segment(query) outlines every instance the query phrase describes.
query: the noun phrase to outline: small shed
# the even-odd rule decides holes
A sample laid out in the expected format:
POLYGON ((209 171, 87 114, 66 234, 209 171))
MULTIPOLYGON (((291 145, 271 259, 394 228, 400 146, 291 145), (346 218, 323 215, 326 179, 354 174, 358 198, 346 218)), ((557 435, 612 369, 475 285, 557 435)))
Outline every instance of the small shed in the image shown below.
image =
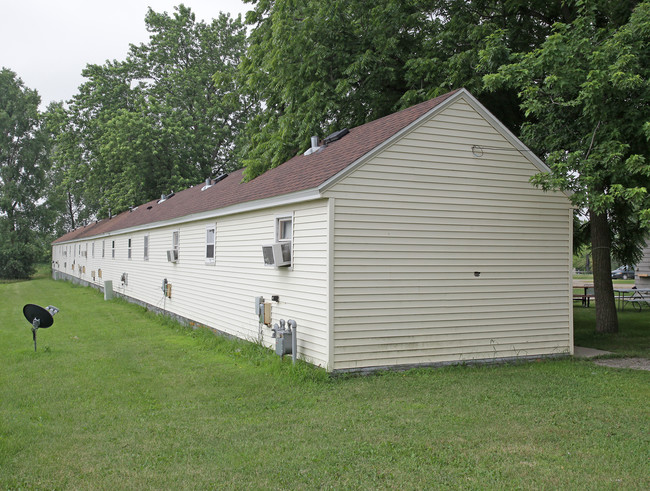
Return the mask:
POLYGON ((115 292, 133 301, 221 332, 273 346, 270 326, 282 319, 296 320, 298 357, 335 372, 549 356, 572 353, 572 206, 565 193, 541 191, 530 184, 531 176, 549 169, 465 89, 460 89, 385 117, 314 142, 312 148, 251 181, 242 182, 242 170, 142 205, 121 214, 77 229, 57 239, 52 246, 54 276, 101 288, 110 279, 115 292), (263 296, 268 318, 260 318, 257 302, 263 296))

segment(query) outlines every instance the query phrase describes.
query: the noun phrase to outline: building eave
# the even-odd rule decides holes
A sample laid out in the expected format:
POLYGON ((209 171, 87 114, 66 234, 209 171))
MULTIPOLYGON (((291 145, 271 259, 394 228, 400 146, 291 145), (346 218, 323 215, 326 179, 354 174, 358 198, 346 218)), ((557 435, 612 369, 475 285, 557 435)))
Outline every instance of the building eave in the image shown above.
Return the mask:
POLYGON ((241 203, 234 205, 166 220, 157 221, 137 226, 120 229, 96 235, 81 237, 73 240, 56 242, 51 244, 51 246, 83 242, 114 236, 128 234, 178 225, 228 216, 242 213, 255 211, 311 201, 322 198, 322 195, 319 190, 314 188, 293 193, 252 201, 241 203))

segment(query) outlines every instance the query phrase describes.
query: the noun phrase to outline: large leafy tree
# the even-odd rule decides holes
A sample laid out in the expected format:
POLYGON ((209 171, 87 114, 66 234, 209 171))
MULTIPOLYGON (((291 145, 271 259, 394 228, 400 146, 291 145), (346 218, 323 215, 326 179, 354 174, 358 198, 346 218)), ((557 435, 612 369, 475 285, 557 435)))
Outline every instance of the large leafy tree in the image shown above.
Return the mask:
POLYGON ((277 166, 309 145, 310 135, 321 135, 346 126, 355 126, 393 111, 405 90, 404 65, 417 48, 421 16, 418 0, 392 0, 369 3, 361 0, 307 1, 277 0, 273 1, 253 1, 255 9, 248 14, 247 21, 252 27, 249 50, 241 65, 241 74, 248 92, 264 103, 264 111, 251 120, 248 126, 244 161, 248 178, 255 177, 269 168, 277 166))
POLYGON ((34 272, 34 263, 41 255, 37 231, 42 224, 43 198, 47 183, 45 178, 49 163, 48 156, 48 138, 41 126, 41 115, 39 111, 40 98, 37 92, 24 86, 23 82, 9 69, 3 68, 0 72, 0 277, 11 278, 25 278, 34 272))
POLYGON ((246 46, 245 30, 241 21, 222 14, 210 23, 198 22, 190 9, 180 4, 172 15, 149 10, 145 22, 150 35, 149 42, 131 48, 126 60, 107 62, 103 65, 88 65, 82 74, 87 79, 71 102, 67 117, 60 121, 57 142, 56 164, 61 173, 61 185, 68 196, 69 221, 116 213, 170 191, 182 189, 216 173, 226 172, 237 167, 235 142, 250 110, 247 100, 238 95, 234 73, 246 46))
POLYGON ((249 92, 263 102, 265 109, 248 123, 245 152, 246 177, 251 178, 281 163, 307 147, 311 135, 323 135, 346 126, 355 126, 462 86, 472 91, 482 102, 514 131, 518 132, 523 116, 516 103, 516 91, 506 87, 493 92, 484 90, 482 76, 509 62, 513 53, 527 52, 541 45, 556 21, 572 21, 575 11, 571 1, 557 0, 384 0, 371 3, 361 0, 319 2, 314 0, 247 0, 255 7, 246 18, 251 27, 250 46, 240 71, 249 92), (502 33, 499 49, 490 41, 495 32, 502 33))
POLYGON ((617 332, 618 326, 611 277, 611 253, 620 261, 634 263, 639 258, 648 228, 650 214, 647 189, 650 182, 650 19, 650 1, 639 2, 632 13, 614 9, 606 11, 588 2, 581 4, 576 18, 570 23, 558 23, 541 47, 530 53, 515 55, 516 62, 501 67, 498 73, 486 77, 486 83, 492 87, 510 86, 519 90, 521 105, 528 118, 522 132, 523 139, 541 155, 545 156, 553 173, 537 176, 536 183, 543 187, 571 191, 575 205, 586 212, 589 222, 596 296, 597 332, 617 332))

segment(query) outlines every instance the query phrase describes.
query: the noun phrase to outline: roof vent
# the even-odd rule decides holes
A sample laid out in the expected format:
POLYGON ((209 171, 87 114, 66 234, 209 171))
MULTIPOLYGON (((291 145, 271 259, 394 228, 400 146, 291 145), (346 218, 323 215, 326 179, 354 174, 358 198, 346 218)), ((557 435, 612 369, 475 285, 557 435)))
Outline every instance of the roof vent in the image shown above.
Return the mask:
POLYGON ((161 203, 174 196, 175 194, 172 190, 171 193, 167 195, 162 194, 161 197, 161 199, 157 202, 160 203, 161 203))
POLYGON ((318 142, 318 136, 312 136, 311 139, 311 148, 307 150, 304 154, 305 155, 309 155, 318 151, 321 147, 319 147, 318 142))
POLYGON ((205 181, 205 185, 201 188, 201 191, 203 191, 207 189, 212 186, 212 182, 211 178, 207 177, 205 181))
POLYGON ((349 133, 349 129, 348 128, 344 128, 331 134, 326 137, 323 141, 324 144, 327 145, 331 143, 340 139, 349 133))

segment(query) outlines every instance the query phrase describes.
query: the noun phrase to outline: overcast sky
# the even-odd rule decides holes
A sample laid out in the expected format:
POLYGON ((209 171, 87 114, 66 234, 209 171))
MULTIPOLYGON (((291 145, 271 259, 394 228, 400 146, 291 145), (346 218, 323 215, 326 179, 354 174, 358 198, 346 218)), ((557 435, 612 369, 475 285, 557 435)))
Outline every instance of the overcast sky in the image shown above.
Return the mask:
POLYGON ((124 60, 130 44, 139 44, 148 40, 144 19, 149 6, 155 11, 173 13, 175 5, 182 3, 191 8, 198 20, 211 21, 221 11, 230 13, 234 18, 252 8, 240 0, 6 0, 0 0, 0 66, 11 69, 20 77, 28 88, 36 89, 41 97, 43 110, 51 101, 67 101, 75 94, 83 79, 81 72, 87 63, 102 64, 107 60, 124 60))

